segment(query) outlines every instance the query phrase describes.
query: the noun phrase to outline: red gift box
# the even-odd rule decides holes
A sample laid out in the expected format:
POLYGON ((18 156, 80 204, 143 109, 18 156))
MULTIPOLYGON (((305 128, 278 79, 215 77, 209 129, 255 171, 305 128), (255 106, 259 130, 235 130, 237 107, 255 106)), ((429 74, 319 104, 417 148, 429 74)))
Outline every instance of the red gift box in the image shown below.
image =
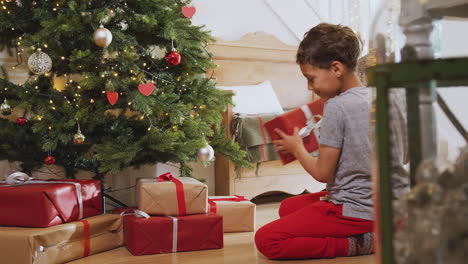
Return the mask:
POLYGON ((167 253, 198 250, 223 248, 223 229, 222 216, 211 213, 206 214, 202 214, 172 217, 168 216, 153 216, 149 218, 145 218, 132 216, 124 216, 124 244, 129 251, 134 255, 141 255, 167 253))
MULTIPOLYGON (((278 116, 264 124, 264 126, 272 140, 282 139, 274 130, 278 128, 289 135, 293 134, 294 127, 298 127, 300 129, 305 129, 310 124, 316 124, 320 121, 323 114, 324 101, 320 99, 306 105, 302 107, 288 112, 278 116)), ((309 153, 319 150, 319 145, 318 138, 314 131, 311 131, 307 136, 303 137, 303 142, 306 149, 309 153)), ((284 165, 297 159, 291 154, 285 154, 279 153, 281 159, 284 165)))
POLYGON ((101 184, 99 180, 83 180, 68 179, 64 180, 36 181, 30 181, 23 185, 11 186, 4 184, 0 185, 0 218, 0 225, 5 226, 32 227, 47 227, 69 222, 92 216, 98 215, 103 213, 101 193, 101 184))

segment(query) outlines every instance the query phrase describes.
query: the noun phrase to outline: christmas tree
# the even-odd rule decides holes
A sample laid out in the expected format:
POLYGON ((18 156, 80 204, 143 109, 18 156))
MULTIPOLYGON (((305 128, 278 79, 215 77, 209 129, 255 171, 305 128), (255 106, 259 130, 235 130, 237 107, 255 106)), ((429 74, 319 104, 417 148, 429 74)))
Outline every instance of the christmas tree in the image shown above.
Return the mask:
POLYGON ((245 154, 237 144, 227 139, 221 126, 221 112, 231 103, 229 94, 215 88, 215 82, 203 74, 216 67, 205 47, 214 40, 203 27, 192 25, 190 18, 193 13, 188 1, 160 0, 91 0, 87 1, 75 0, 20 0, 14 1, 2 0, 0 8, 0 48, 5 48, 15 56, 19 66, 27 64, 30 76, 24 83, 16 84, 8 80, 8 73, 17 69, 2 69, 0 77, 1 118, 0 143, 0 160, 19 161, 24 171, 29 172, 35 168, 54 163, 64 167, 68 177, 73 177, 76 170, 92 171, 101 178, 105 173, 119 171, 127 167, 160 162, 172 162, 181 164, 181 175, 190 177, 191 171, 188 162, 196 160, 207 161, 212 158, 212 149, 241 166, 249 164, 244 160, 245 154), (60 87, 59 82, 64 80, 65 85, 60 87))

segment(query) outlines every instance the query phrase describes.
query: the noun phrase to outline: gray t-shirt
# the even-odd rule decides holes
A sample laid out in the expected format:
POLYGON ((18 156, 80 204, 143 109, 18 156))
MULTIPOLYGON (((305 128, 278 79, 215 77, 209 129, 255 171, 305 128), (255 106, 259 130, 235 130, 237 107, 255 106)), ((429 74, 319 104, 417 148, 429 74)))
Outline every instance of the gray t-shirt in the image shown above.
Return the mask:
POLYGON ((371 146, 369 134, 371 98, 371 92, 369 88, 363 87, 357 87, 348 90, 335 97, 328 100, 325 105, 320 134, 320 144, 341 149, 341 154, 338 161, 334 180, 328 183, 326 188, 329 193, 328 200, 336 204, 343 204, 343 216, 372 220, 373 213, 372 187, 370 170, 371 162, 371 146))

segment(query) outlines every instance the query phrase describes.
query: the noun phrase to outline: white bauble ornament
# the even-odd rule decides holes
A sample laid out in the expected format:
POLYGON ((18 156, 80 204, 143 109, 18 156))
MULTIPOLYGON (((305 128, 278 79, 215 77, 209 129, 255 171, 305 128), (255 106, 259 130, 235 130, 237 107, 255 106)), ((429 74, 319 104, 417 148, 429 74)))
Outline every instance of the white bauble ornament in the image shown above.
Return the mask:
POLYGON ((50 57, 44 51, 43 53, 39 47, 36 52, 31 55, 28 60, 28 66, 31 72, 35 74, 40 75, 44 74, 50 71, 52 67, 52 61, 50 57))
POLYGON ((206 146, 202 148, 197 151, 197 157, 199 161, 206 162, 211 161, 214 157, 214 149, 208 144, 206 144, 206 146))
POLYGON ((8 105, 6 98, 3 103, 0 106, 0 110, 1 114, 7 116, 11 114, 12 113, 12 109, 11 109, 10 105, 8 105))
POLYGON ((100 26, 94 33, 93 37, 96 45, 103 48, 109 46, 112 40, 112 33, 102 25, 100 25, 100 26))

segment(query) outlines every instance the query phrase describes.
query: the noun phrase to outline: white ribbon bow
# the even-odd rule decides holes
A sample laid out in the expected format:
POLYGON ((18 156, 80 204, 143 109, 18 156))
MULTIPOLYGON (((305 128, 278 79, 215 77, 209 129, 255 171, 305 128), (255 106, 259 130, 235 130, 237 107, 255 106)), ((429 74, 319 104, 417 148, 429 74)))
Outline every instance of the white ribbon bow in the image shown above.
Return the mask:
POLYGON ((141 210, 137 209, 127 209, 120 213, 121 216, 130 216, 130 215, 141 218, 143 217, 147 219, 151 217, 145 212, 141 210))
POLYGON ((22 172, 14 172, 7 177, 6 182, 9 185, 21 185, 26 184, 33 179, 35 179, 26 174, 22 172))
POLYGON ((306 118, 306 126, 300 129, 299 134, 302 138, 308 137, 313 130, 317 140, 318 141, 319 139, 319 129, 321 125, 322 119, 322 115, 313 115, 308 106, 309 105, 302 105, 300 109, 302 110, 306 118), (315 122, 315 118, 320 118, 319 122, 315 122))
POLYGON ((0 183, 4 183, 8 184, 3 186, 17 186, 31 184, 71 184, 75 186, 75 190, 77 195, 77 199, 79 207, 79 219, 83 219, 83 200, 81 190, 81 184, 76 182, 55 181, 43 181, 39 180, 31 181, 35 178, 33 178, 26 174, 22 172, 15 172, 11 174, 10 174, 5 181, 0 181, 0 183))

